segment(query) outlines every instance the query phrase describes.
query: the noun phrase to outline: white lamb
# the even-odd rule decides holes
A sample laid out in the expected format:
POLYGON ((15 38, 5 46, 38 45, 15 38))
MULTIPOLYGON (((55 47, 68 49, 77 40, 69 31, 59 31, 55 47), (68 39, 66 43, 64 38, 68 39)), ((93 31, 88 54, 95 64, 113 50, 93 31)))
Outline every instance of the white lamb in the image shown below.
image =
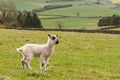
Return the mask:
POLYGON ((48 69, 48 66, 49 62, 48 64, 49 60, 48 59, 51 54, 53 53, 54 49, 54 45, 59 43, 58 36, 56 35, 52 35, 48 34, 48 39, 47 43, 42 45, 36 44, 26 44, 23 46, 19 48, 17 48, 17 52, 21 55, 23 55, 23 59, 21 60, 22 64, 22 69, 25 69, 27 65, 27 67, 30 71, 31 70, 30 63, 32 59, 33 56, 40 57, 40 61, 41 59, 40 64, 40 69, 42 72, 42 66, 45 65, 45 71, 49 70, 48 69))

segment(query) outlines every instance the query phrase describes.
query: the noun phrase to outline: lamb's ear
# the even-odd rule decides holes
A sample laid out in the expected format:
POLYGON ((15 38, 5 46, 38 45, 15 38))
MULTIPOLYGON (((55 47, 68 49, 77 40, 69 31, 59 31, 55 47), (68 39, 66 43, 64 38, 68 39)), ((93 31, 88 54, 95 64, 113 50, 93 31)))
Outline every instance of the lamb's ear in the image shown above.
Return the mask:
POLYGON ((52 37, 50 36, 52 35, 48 34, 49 37, 52 37))

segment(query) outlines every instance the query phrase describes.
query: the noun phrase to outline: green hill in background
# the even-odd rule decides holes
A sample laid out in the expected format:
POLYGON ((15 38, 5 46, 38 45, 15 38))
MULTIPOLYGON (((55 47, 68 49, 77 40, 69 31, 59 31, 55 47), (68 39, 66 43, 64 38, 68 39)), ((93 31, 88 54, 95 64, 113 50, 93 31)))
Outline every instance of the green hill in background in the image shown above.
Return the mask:
POLYGON ((80 0, 70 1, 66 1, 62 0, 62 1, 49 0, 50 1, 54 1, 52 2, 47 2, 48 0, 7 0, 5 1, 10 1, 14 2, 15 5, 18 10, 22 10, 23 12, 23 10, 32 11, 34 9, 40 9, 45 7, 43 6, 54 5, 65 5, 70 4, 73 6, 71 7, 62 8, 46 10, 42 12, 37 12, 37 13, 42 20, 42 21, 44 28, 54 28, 58 27, 58 26, 57 22, 61 22, 63 24, 63 28, 81 28, 90 29, 94 29, 98 28, 97 24, 100 18, 71 18, 73 17, 69 18, 59 18, 59 19, 55 17, 61 17, 56 15, 66 16, 70 16, 83 17, 97 17, 112 16, 114 14, 119 15, 120 13, 119 7, 116 8, 116 5, 111 3, 109 0, 80 0), (54 19, 44 19, 42 18, 56 18, 54 19), (97 3, 97 1, 100 1, 100 4, 97 3), (44 16, 40 14, 45 14, 45 16, 44 16))

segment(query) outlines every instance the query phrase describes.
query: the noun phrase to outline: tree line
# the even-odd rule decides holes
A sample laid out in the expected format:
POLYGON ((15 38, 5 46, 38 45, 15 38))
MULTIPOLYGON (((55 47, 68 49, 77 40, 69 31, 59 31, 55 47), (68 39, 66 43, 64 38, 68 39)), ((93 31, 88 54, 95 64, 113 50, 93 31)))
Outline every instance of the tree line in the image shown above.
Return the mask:
POLYGON ((19 27, 24 28, 42 28, 43 27, 39 18, 36 13, 24 11, 20 11, 16 10, 16 7, 14 3, 12 2, 1 1, 0 4, 0 13, 1 11, 0 16, 0 24, 2 24, 6 26, 8 28, 15 28, 19 27))
POLYGON ((74 5, 70 4, 65 4, 67 5, 47 5, 42 8, 38 8, 32 9, 32 12, 41 12, 47 10, 55 9, 68 7, 72 7, 74 5))
POLYGON ((120 16, 118 15, 111 15, 113 16, 103 17, 103 18, 99 20, 98 25, 99 27, 104 26, 120 26, 120 16))

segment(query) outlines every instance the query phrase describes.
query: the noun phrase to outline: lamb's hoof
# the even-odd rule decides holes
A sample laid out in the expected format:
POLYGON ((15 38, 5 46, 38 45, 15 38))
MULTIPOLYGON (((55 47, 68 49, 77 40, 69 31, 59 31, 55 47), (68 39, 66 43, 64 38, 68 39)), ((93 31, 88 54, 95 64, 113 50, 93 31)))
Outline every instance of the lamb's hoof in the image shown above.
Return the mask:
POLYGON ((45 70, 45 72, 48 72, 48 70, 45 70))
POLYGON ((26 68, 24 67, 22 67, 22 70, 26 70, 26 68))
POLYGON ((29 68, 30 72, 32 69, 33 68, 29 68))
POLYGON ((46 65, 49 66, 49 64, 46 65))
POLYGON ((21 68, 23 69, 21 70, 27 70, 25 69, 21 68))

